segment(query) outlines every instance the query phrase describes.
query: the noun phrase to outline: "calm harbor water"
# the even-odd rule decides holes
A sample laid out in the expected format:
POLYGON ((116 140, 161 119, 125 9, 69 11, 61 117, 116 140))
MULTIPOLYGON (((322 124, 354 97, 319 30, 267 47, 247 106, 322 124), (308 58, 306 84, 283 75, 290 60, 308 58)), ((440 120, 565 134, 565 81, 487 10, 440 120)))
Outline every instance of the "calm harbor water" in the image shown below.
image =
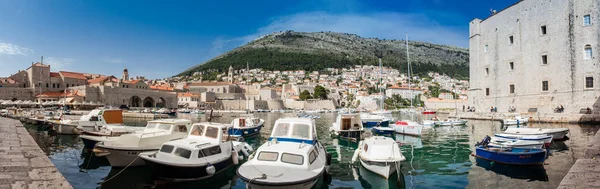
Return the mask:
MULTIPOLYGON (((454 127, 438 127, 427 136, 415 137, 400 135, 393 136, 401 145, 402 153, 407 159, 402 165, 401 174, 394 176, 387 180, 365 170, 362 167, 349 163, 358 143, 331 137, 327 131, 336 117, 335 113, 320 114, 321 118, 317 119, 317 126, 319 138, 327 148, 328 153, 332 153, 332 165, 328 174, 319 181, 317 188, 515 188, 556 188, 573 163, 582 156, 589 137, 594 135, 599 127, 588 125, 551 124, 532 124, 528 127, 551 128, 565 127, 570 129, 569 140, 561 142, 554 142, 551 147, 552 154, 544 167, 519 167, 502 165, 478 160, 470 155, 474 150, 474 144, 485 136, 502 132, 500 122, 470 120, 466 126, 454 127)), ((78 136, 63 135, 50 136, 44 131, 38 131, 35 126, 28 125, 29 131, 36 141, 68 181, 76 188, 231 188, 242 189, 246 186, 235 174, 235 166, 225 172, 218 174, 206 181, 182 183, 170 183, 153 180, 151 170, 145 167, 133 167, 125 169, 112 169, 106 159, 97 157, 83 150, 83 145, 78 136)), ((265 126, 260 135, 246 140, 257 149, 268 138, 273 124, 280 117, 291 116, 295 114, 260 113, 255 116, 265 119, 265 126)), ((205 115, 181 114, 180 118, 190 119, 195 122, 206 121, 205 115)), ((223 114, 223 117, 213 118, 215 122, 229 123, 237 114, 223 114)), ((145 126, 146 120, 126 119, 128 125, 145 126)), ((398 119, 402 119, 404 115, 395 115, 398 119)))

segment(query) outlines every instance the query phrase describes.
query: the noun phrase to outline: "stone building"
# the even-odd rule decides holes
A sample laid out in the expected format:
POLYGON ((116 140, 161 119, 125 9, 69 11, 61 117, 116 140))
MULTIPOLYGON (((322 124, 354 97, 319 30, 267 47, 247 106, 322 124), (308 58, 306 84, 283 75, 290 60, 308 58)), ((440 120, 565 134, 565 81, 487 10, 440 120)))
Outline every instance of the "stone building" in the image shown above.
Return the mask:
POLYGON ((140 79, 134 80, 130 80, 127 69, 124 70, 122 78, 118 79, 113 76, 104 76, 100 74, 89 74, 65 71, 53 72, 50 71, 50 65, 41 63, 35 63, 25 70, 20 70, 7 78, 0 78, 0 99, 7 100, 37 100, 42 102, 47 101, 58 101, 64 98, 71 102, 77 101, 79 102, 88 101, 99 102, 109 106, 114 106, 118 107, 124 105, 131 107, 160 107, 173 108, 177 107, 177 97, 172 88, 163 86, 149 85, 140 79))
POLYGON ((581 109, 591 108, 596 110, 599 95, 598 88, 599 59, 596 59, 598 44, 600 37, 600 1, 594 0, 522 0, 482 20, 476 19, 470 22, 470 76, 469 105, 475 106, 478 111, 485 110, 492 106, 497 107, 498 111, 505 112, 512 106, 516 107, 517 112, 541 112, 546 113, 553 112, 555 107, 562 105, 567 113, 579 113, 581 109))
POLYGON ((391 98, 394 94, 400 95, 402 98, 407 99, 413 99, 417 97, 419 96, 417 95, 423 95, 424 93, 424 91, 420 89, 414 88, 411 91, 408 87, 392 86, 390 87, 388 87, 385 92, 385 95, 387 98, 391 98))

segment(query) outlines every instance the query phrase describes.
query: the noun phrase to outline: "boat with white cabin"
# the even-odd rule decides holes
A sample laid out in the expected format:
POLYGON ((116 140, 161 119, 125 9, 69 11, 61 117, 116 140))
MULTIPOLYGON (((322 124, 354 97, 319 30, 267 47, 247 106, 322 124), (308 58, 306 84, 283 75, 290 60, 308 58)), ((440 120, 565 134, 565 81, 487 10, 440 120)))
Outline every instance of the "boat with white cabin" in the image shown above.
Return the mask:
POLYGON ((359 138, 364 131, 363 124, 361 120, 361 116, 358 114, 353 114, 347 113, 349 114, 338 114, 336 120, 332 125, 330 128, 330 130, 333 134, 341 137, 350 138, 359 138))
POLYGON ((507 128, 504 132, 505 134, 524 135, 547 135, 552 136, 553 141, 554 140, 561 140, 565 139, 566 135, 568 134, 569 130, 568 128, 545 129, 539 128, 507 128))
POLYGON ((263 126, 265 121, 263 119, 252 117, 240 117, 232 120, 231 124, 232 128, 228 130, 228 134, 232 136, 233 137, 244 137, 259 134, 263 126))
POLYGON ((275 123, 273 127, 273 131, 267 142, 260 146, 247 162, 241 165, 237 170, 237 174, 246 184, 247 188, 257 189, 270 188, 300 188, 307 189, 312 188, 323 175, 326 174, 326 168, 330 162, 330 157, 326 152, 323 145, 319 141, 317 137, 316 126, 315 120, 310 118, 280 118, 275 123))
POLYGON ((360 161, 361 165, 368 170, 377 174, 387 179, 395 172, 400 169, 401 162, 407 159, 402 155, 402 154, 398 145, 395 140, 388 137, 378 136, 373 136, 368 138, 367 138, 360 142, 358 147, 355 151, 354 155, 352 159, 353 162, 360 161))
MULTIPOLYGON (((251 148, 244 142, 234 142, 228 132, 230 125, 219 123, 202 122, 193 124, 188 136, 183 139, 165 142, 161 147, 159 151, 139 153, 139 157, 145 161, 146 165, 152 168, 153 174, 156 178, 172 181, 189 181, 207 179, 237 164, 244 157, 239 154, 241 150, 251 148)), ((245 154, 250 153, 246 150, 245 154)))
POLYGON ((391 119, 386 117, 382 115, 375 114, 369 113, 361 113, 360 116, 360 118, 363 124, 363 127, 368 128, 373 128, 371 127, 379 126, 388 127, 391 120, 391 119))
POLYGON ((148 122, 143 132, 120 135, 117 140, 97 143, 95 148, 93 150, 96 156, 105 156, 113 167, 137 166, 144 165, 144 161, 138 158, 139 153, 154 151, 158 151, 162 144, 169 141, 181 139, 187 137, 187 136, 192 124, 190 120, 184 119, 163 119, 159 120, 149 121, 148 122))

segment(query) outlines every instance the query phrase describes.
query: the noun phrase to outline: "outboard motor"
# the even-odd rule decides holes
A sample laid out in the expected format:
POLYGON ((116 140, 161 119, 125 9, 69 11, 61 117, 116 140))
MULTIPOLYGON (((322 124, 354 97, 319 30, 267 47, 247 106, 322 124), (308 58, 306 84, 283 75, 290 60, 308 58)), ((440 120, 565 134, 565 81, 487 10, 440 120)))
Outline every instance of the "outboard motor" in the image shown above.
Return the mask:
POLYGON ((482 139, 483 140, 475 144, 475 146, 480 146, 480 145, 484 147, 488 147, 487 146, 490 142, 491 141, 491 137, 490 137, 487 135, 482 139))

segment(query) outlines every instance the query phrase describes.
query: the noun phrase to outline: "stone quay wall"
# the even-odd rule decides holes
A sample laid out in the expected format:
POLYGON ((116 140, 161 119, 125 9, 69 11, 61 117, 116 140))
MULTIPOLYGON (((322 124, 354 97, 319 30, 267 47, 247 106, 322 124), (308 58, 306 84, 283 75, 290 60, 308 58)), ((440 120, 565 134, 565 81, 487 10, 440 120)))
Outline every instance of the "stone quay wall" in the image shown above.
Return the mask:
POLYGON ((29 133, 19 121, 7 118, 0 117, 0 132, 2 137, 0 137, 0 189, 9 188, 19 188, 30 189, 47 188, 68 189, 72 187, 40 148, 29 133))
POLYGON ((584 157, 582 159, 578 159, 565 176, 558 187, 559 189, 574 188, 600 188, 600 132, 597 132, 590 140, 586 149, 584 153, 584 157))

